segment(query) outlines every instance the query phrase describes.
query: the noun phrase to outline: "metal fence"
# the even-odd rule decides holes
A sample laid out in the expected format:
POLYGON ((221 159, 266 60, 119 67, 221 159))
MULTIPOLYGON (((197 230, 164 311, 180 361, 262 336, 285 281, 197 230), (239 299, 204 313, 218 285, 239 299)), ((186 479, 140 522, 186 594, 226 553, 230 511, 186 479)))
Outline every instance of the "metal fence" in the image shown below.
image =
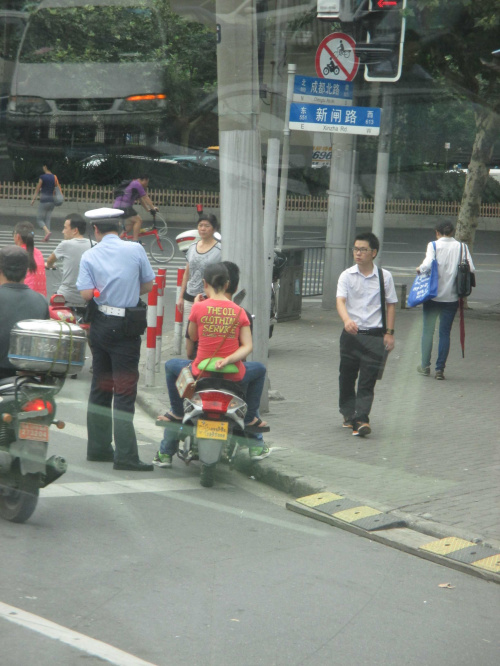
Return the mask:
MULTIPOLYGON (((149 188, 149 195, 158 205, 180 207, 194 207, 200 202, 206 209, 219 208, 219 196, 218 192, 198 191, 183 191, 149 188)), ((460 202, 444 201, 388 200, 386 204, 386 214, 415 215, 458 215, 460 208, 460 202)), ((62 186, 66 202, 99 202, 112 200, 114 186, 101 186, 63 183, 62 186)), ((287 195, 286 210, 293 212, 327 212, 329 199, 325 196, 301 196, 287 195)), ((0 182, 0 199, 11 199, 26 200, 31 199, 34 193, 36 183, 0 182)), ((500 218, 500 202, 494 203, 481 204, 479 216, 486 218, 500 218)), ((357 212, 372 214, 374 209, 374 201, 370 199, 358 198, 357 212)))
POLYGON ((325 251, 325 247, 307 247, 304 252, 304 264, 302 284, 302 296, 315 296, 322 295, 323 289, 325 251))

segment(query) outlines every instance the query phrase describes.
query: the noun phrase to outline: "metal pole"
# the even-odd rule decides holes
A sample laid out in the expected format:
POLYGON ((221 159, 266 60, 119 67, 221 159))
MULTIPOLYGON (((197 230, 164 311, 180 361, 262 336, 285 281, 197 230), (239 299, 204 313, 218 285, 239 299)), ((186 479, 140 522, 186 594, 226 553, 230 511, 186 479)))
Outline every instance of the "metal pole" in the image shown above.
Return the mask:
POLYGON ((392 119, 392 97, 389 91, 389 85, 385 84, 383 88, 381 125, 377 160, 374 205, 374 209, 372 227, 372 231, 378 238, 380 246, 375 262, 378 266, 381 259, 383 246, 385 214, 387 199, 389 166, 391 143, 392 119))
MULTIPOLYGON (((274 247, 278 193, 280 140, 270 138, 268 141, 265 192, 264 223, 264 232, 263 236, 264 248, 264 255, 266 260, 265 271, 265 281, 263 297, 264 302, 263 313, 270 313, 271 305, 271 288, 274 257, 274 247)), ((269 400, 268 396, 269 384, 269 377, 266 373, 266 379, 260 405, 261 412, 265 413, 269 411, 269 400)), ((263 342, 264 362, 267 367, 267 358, 269 346, 269 338, 264 336, 263 342)), ((268 327, 265 328, 266 334, 268 334, 268 327)))
POLYGON ((285 216, 288 178, 289 156, 290 136, 289 121, 291 102, 292 104, 296 68, 296 64, 288 64, 288 79, 287 96, 283 135, 283 145, 281 169, 278 218, 276 237, 276 249, 281 250, 283 245, 284 237, 285 216))

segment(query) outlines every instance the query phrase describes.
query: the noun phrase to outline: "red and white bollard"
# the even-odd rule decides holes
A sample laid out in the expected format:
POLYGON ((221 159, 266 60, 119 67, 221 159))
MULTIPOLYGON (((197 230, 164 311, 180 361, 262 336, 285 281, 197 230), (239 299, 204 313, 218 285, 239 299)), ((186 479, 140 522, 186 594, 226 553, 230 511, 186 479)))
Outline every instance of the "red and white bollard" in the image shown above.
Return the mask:
POLYGON ((181 291, 182 281, 184 275, 185 269, 178 269, 177 278, 177 286, 176 299, 175 314, 174 337, 174 354, 180 355, 182 350, 183 328, 183 313, 179 309, 177 305, 181 291))
POLYGON ((157 311, 158 293, 158 286, 155 282, 152 289, 148 295, 147 326, 147 333, 146 337, 147 347, 146 351, 145 382, 145 387, 151 387, 155 385, 155 372, 156 350, 157 311))
POLYGON ((159 372, 161 359, 162 337, 165 303, 166 281, 166 268, 159 268, 155 281, 158 287, 157 315, 156 338, 155 372, 159 372))

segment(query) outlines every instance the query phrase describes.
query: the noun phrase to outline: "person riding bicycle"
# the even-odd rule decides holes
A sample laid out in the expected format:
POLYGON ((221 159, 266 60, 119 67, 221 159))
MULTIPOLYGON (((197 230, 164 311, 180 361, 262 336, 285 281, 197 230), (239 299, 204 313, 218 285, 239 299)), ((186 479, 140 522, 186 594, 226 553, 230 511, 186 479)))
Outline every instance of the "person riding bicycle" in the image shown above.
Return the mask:
POLYGON ((128 233, 132 232, 132 240, 138 243, 141 229, 143 222, 141 217, 133 207, 133 205, 138 200, 147 212, 158 212, 158 208, 154 206, 146 191, 149 181, 149 176, 145 175, 141 175, 136 179, 131 180, 121 193, 117 196, 113 204, 113 208, 125 210, 123 216, 125 229, 128 233))

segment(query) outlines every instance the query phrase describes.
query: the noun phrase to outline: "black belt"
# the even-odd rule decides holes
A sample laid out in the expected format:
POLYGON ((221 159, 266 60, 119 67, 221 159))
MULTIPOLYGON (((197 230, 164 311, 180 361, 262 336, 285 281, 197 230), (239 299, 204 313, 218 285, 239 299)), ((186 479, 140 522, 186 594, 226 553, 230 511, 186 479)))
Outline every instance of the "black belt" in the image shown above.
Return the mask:
POLYGON ((358 329, 357 335, 366 335, 378 337, 382 337, 384 336, 384 332, 382 328, 370 328, 372 329, 368 329, 362 330, 358 329))

